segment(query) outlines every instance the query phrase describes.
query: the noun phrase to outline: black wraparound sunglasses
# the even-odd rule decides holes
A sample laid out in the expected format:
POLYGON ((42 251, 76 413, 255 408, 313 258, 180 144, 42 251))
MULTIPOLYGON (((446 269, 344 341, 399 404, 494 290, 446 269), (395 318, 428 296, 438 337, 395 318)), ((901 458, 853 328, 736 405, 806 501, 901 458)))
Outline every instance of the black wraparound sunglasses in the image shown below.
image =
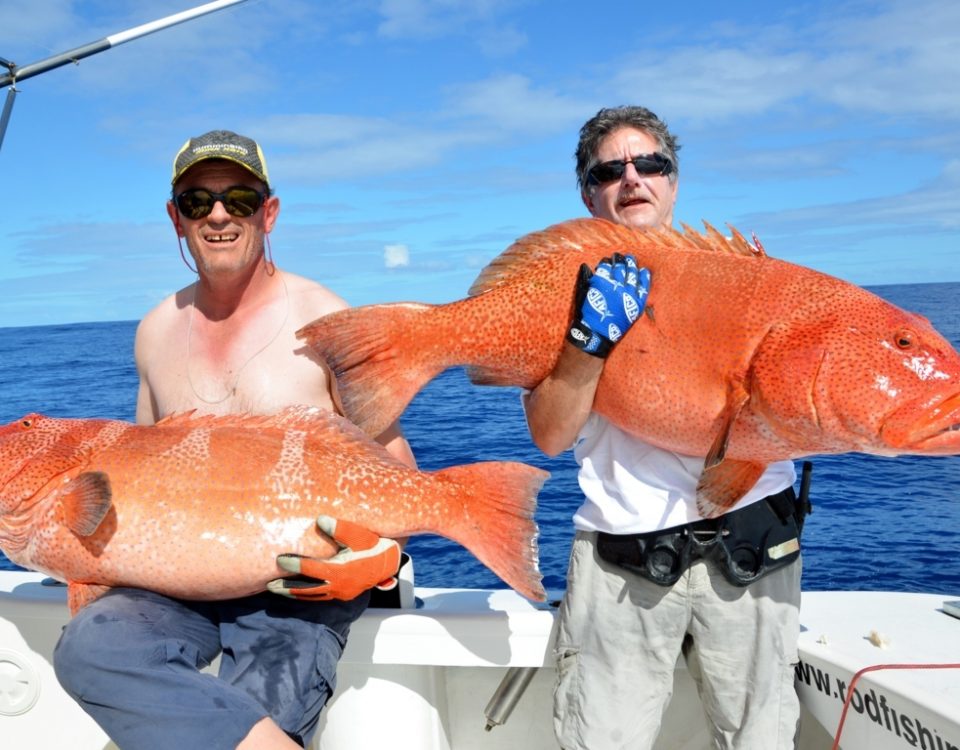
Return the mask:
POLYGON ((611 160, 594 165, 587 173, 587 183, 593 185, 597 185, 621 179, 628 163, 632 163, 639 175, 669 175, 673 170, 673 163, 669 158, 659 153, 637 155, 628 161, 620 160, 611 160))
POLYGON ((266 195, 250 187, 237 185, 230 187, 222 193, 218 193, 202 188, 195 188, 186 190, 176 195, 174 199, 178 209, 184 217, 195 220, 208 216, 212 211, 217 201, 222 202, 225 209, 230 215, 240 217, 249 217, 255 214, 262 205, 266 195))

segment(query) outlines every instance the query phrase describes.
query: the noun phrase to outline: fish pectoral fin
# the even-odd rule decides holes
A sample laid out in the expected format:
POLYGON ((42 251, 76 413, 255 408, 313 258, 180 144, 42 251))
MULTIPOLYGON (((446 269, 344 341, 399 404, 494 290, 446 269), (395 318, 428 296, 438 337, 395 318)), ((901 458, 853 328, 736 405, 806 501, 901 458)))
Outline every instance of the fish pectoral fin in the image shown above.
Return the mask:
POLYGON ((726 512, 753 487, 766 468, 764 464, 741 460, 725 459, 713 465, 706 465, 697 485, 697 505, 699 513, 705 518, 714 518, 726 512))
POLYGON ((60 500, 64 515, 65 524, 76 536, 89 537, 97 530, 112 505, 112 493, 108 475, 102 471, 83 472, 70 481, 62 491, 60 500))
POLYGON ((750 394, 741 378, 736 378, 728 384, 727 398, 721 418, 720 428, 705 458, 704 469, 698 481, 696 501, 699 513, 705 518, 714 518, 726 512, 755 485, 765 469, 765 465, 755 462, 725 458, 732 430, 737 418, 749 400, 750 394))
POLYGON ((68 582, 67 600, 71 616, 75 616, 80 609, 109 591, 111 587, 105 585, 93 584, 88 584, 76 582, 68 582))
POLYGON ((743 407, 749 400, 749 393, 744 386, 742 380, 737 380, 729 383, 726 403, 722 412, 720 428, 709 450, 705 460, 705 468, 710 468, 720 463, 724 460, 732 428, 743 407))

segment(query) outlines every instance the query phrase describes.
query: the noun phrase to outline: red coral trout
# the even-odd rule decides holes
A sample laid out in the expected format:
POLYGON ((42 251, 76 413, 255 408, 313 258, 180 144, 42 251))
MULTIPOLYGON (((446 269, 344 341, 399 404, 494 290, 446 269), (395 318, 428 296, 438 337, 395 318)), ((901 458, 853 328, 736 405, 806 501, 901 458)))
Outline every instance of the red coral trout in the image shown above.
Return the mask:
POLYGON ((110 586, 135 586, 186 599, 211 600, 244 596, 265 590, 267 582, 287 574, 275 565, 277 554, 290 553, 326 558, 338 551, 335 543, 316 529, 315 519, 320 513, 354 521, 384 536, 399 537, 430 532, 458 541, 522 595, 543 600, 537 561, 536 525, 532 519, 537 495, 547 473, 520 463, 493 462, 456 466, 433 472, 411 470, 343 418, 315 408, 293 407, 273 416, 173 416, 148 427, 101 419, 59 419, 31 414, 0 428, 0 547, 12 561, 68 582, 73 611, 110 586))
POLYGON ((359 307, 330 314, 302 328, 297 334, 325 360, 335 375, 347 417, 373 435, 393 422, 423 385, 446 367, 465 365, 473 383, 533 389, 554 368, 572 319, 574 288, 580 263, 591 266, 614 253, 631 254, 651 272, 652 282, 645 315, 632 326, 606 361, 592 409, 622 429, 653 445, 689 456, 707 457, 698 488, 698 509, 707 518, 724 512, 752 487, 769 462, 815 454, 858 452, 881 455, 960 453, 960 356, 925 318, 902 310, 851 283, 771 257, 734 230, 729 239, 707 225, 706 232, 632 229, 597 219, 578 219, 521 238, 484 269, 464 299, 440 306, 408 303, 359 307))

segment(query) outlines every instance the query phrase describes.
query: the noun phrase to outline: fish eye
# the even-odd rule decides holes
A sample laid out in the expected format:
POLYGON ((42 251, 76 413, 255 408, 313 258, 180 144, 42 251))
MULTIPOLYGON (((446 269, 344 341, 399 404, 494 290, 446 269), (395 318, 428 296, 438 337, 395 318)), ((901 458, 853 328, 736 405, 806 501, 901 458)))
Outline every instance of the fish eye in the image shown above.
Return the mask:
POLYGON ((30 418, 25 418, 21 420, 21 426, 26 429, 33 428, 33 420, 30 418))
POLYGON ((911 348, 914 342, 915 334, 911 329, 901 329, 894 334, 894 341, 897 347, 901 349, 906 349, 911 348))

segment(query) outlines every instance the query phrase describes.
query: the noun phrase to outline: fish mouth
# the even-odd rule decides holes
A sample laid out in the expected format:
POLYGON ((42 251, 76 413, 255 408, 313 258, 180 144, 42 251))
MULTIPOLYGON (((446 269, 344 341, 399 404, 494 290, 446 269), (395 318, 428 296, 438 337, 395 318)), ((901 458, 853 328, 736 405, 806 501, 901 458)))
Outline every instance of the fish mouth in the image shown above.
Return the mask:
POLYGON ((926 399, 921 403, 908 404, 895 412, 884 424, 880 434, 887 442, 905 452, 940 455, 960 455, 960 391, 938 398, 926 399))

